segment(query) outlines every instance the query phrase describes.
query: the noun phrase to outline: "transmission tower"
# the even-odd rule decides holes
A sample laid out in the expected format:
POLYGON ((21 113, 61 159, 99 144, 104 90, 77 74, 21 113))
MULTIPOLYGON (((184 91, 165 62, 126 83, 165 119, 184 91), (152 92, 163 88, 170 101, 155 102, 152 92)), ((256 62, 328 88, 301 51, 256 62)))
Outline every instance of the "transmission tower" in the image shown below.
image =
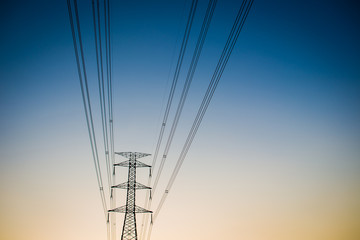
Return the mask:
POLYGON ((125 213, 123 227, 122 231, 121 240, 137 240, 136 213, 151 213, 153 212, 135 205, 136 195, 136 190, 141 189, 151 189, 151 188, 140 183, 136 182, 136 168, 143 167, 152 167, 136 160, 143 157, 149 156, 150 154, 135 152, 120 152, 115 154, 123 156, 129 160, 114 164, 114 166, 128 167, 128 181, 124 183, 119 184, 111 187, 114 188, 127 189, 127 194, 126 205, 108 211, 113 212, 125 213))

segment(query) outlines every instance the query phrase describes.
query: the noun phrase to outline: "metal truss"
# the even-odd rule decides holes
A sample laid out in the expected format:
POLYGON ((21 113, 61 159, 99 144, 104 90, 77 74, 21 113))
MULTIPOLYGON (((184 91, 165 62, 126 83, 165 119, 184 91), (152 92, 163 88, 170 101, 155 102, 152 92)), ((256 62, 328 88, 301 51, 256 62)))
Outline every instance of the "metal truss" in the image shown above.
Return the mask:
POLYGON ((115 166, 128 167, 128 181, 124 183, 119 184, 111 187, 114 188, 127 189, 127 194, 126 205, 108 211, 111 212, 125 213, 123 228, 121 238, 121 240, 137 240, 136 213, 151 213, 153 212, 135 205, 136 195, 136 190, 141 189, 151 189, 151 188, 142 184, 136 182, 136 168, 141 167, 151 167, 135 159, 139 158, 151 155, 150 154, 135 152, 119 152, 115 154, 117 154, 129 159, 129 160, 119 163, 113 165, 115 166))
MULTIPOLYGON (((113 188, 128 189, 129 187, 128 182, 126 182, 110 187, 113 188)), ((151 188, 140 183, 136 182, 135 183, 135 189, 151 189, 151 188)))
MULTIPOLYGON (((141 207, 137 206, 135 206, 133 214, 134 213, 152 213, 152 211, 150 211, 141 207)), ((126 213, 126 205, 122 206, 108 211, 111 212, 126 213)))
POLYGON ((136 152, 115 152, 115 154, 117 154, 129 159, 133 157, 136 159, 142 158, 143 157, 150 156, 151 154, 136 152))
POLYGON ((133 162, 129 160, 127 161, 126 161, 119 163, 114 164, 114 166, 129 167, 131 163, 132 164, 135 164, 137 168, 142 167, 150 167, 152 166, 148 165, 136 160, 133 162))

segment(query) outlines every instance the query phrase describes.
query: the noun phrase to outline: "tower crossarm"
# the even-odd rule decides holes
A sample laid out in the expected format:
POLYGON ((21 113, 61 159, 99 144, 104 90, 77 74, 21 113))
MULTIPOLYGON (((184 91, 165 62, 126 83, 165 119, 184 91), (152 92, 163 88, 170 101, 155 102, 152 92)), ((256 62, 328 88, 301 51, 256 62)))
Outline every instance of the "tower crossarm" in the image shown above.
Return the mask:
POLYGON ((148 165, 136 160, 134 161, 126 160, 128 161, 124 161, 119 163, 114 164, 114 166, 129 167, 130 167, 131 164, 135 164, 136 166, 136 168, 145 167, 150 167, 152 166, 148 165))
MULTIPOLYGON (((152 213, 152 211, 148 210, 138 206, 134 206, 136 207, 134 208, 132 213, 152 213)), ((110 212, 127 213, 126 206, 126 205, 123 206, 107 211, 110 212)))
POLYGON ((135 157, 133 158, 137 159, 151 155, 151 154, 136 152, 115 152, 115 154, 117 154, 129 159, 130 158, 135 157))
MULTIPOLYGON (((113 188, 128 189, 129 187, 128 182, 126 182, 110 187, 113 188)), ((146 186, 140 183, 136 182, 135 185, 135 189, 151 189, 151 187, 146 186)))

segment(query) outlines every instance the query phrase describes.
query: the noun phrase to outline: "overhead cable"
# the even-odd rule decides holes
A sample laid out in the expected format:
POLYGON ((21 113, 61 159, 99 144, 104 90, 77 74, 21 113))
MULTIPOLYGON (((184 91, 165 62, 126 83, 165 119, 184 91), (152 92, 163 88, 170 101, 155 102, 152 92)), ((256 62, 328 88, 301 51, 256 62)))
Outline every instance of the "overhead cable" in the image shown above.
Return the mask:
MULTIPOLYGON (((104 6, 103 4, 104 12, 104 22, 105 28, 104 26, 105 38, 105 53, 106 73, 107 85, 107 99, 109 127, 109 136, 110 148, 108 148, 109 156, 111 160, 111 165, 109 162, 110 173, 107 173, 112 175, 111 180, 112 180, 111 185, 116 185, 115 174, 115 166, 114 168, 115 161, 114 138, 114 134, 113 125, 114 121, 113 116, 113 95, 112 76, 111 45, 110 10, 110 0, 104 0, 104 6), (110 164, 113 168, 111 170, 110 164)), ((110 219, 111 227, 110 226, 111 234, 111 239, 114 240, 116 239, 116 216, 112 215, 110 219)), ((116 191, 111 187, 110 194, 110 208, 113 209, 116 207, 116 191)), ((105 105, 105 99, 104 102, 105 105)))
POLYGON ((244 0, 241 6, 224 48, 215 70, 209 85, 191 129, 189 133, 172 174, 163 195, 157 208, 154 213, 153 221, 155 221, 175 180, 185 158, 192 143, 208 107, 221 77, 229 59, 243 26, 253 3, 253 0, 248 1, 244 0))
POLYGON ((171 145, 177 126, 179 120, 181 115, 184 104, 186 100, 189 89, 191 85, 192 81, 197 65, 206 37, 210 24, 216 4, 217 0, 210 0, 208 6, 202 26, 197 42, 192 58, 192 59, 187 75, 179 102, 177 108, 176 112, 171 128, 166 144, 161 162, 153 185, 152 192, 154 194, 158 183, 171 145))
MULTIPOLYGON (((202 25, 197 41, 195 49, 192 58, 191 63, 189 68, 181 95, 173 122, 171 128, 166 144, 161 162, 152 188, 152 193, 154 197, 156 190, 167 156, 170 149, 173 138, 185 103, 193 78, 200 56, 213 15, 216 6, 217 0, 210 0, 208 4, 204 19, 202 25)), ((149 198, 147 208, 149 209, 151 208, 152 198, 149 198)), ((148 224, 148 221, 145 223, 148 224)))
POLYGON ((93 23, 94 29, 95 45, 96 55, 97 71, 98 81, 99 95, 100 103, 101 117, 103 137, 104 147, 105 158, 107 170, 109 193, 110 195, 111 189, 111 169, 109 155, 109 144, 108 131, 106 111, 104 78, 103 67, 102 43, 101 30, 99 4, 99 0, 97 0, 96 6, 94 0, 92 0, 92 5, 93 23))
MULTIPOLYGON (((189 13, 185 30, 176 66, 170 91, 166 106, 164 115, 160 131, 155 150, 154 155, 151 166, 152 166, 149 177, 148 182, 148 186, 150 186, 152 181, 152 169, 155 169, 158 154, 167 122, 174 95, 177 84, 185 53, 187 46, 188 41, 194 18, 198 2, 198 0, 192 0, 190 11, 189 13)), ((146 198, 145 207, 147 204, 148 198, 146 198)), ((145 235, 146 230, 141 234, 145 235)))
POLYGON ((104 0, 105 31, 105 35, 106 59, 107 83, 108 99, 109 119, 110 133, 110 145, 112 164, 114 164, 114 155, 115 157, 114 148, 114 144, 113 123, 113 95, 112 74, 112 69, 111 48, 111 44, 110 11, 110 4, 109 0, 104 0))
POLYGON ((82 96, 85 113, 90 143, 92 152, 96 175, 97 180, 101 198, 104 212, 105 220, 107 219, 107 208, 103 186, 103 184, 100 167, 97 147, 92 114, 90 98, 86 70, 85 61, 82 43, 80 24, 78 12, 77 1, 73 0, 74 4, 75 19, 75 25, 71 6, 71 1, 67 0, 68 9, 72 35, 74 48, 76 59, 79 78, 82 96), (77 38, 78 37, 79 46, 78 47, 77 38), (80 57, 79 57, 79 49, 80 51, 80 57), (75 36, 77 31, 77 37, 75 36), (75 27, 76 23, 76 29, 75 27))
POLYGON ((180 52, 177 63, 169 95, 164 115, 161 128, 156 147, 153 160, 151 165, 153 169, 155 167, 158 153, 162 140, 165 128, 170 110, 176 87, 185 52, 187 45, 195 13, 197 5, 198 0, 193 0, 191 6, 190 12, 188 18, 186 27, 184 35, 181 46, 180 52))
MULTIPOLYGON (((180 38, 180 31, 178 31, 175 43, 172 52, 172 54, 170 66, 168 73, 167 79, 164 90, 162 99, 161 110, 159 113, 159 118, 158 122, 160 122, 161 118, 161 113, 162 113, 165 106, 165 102, 167 89, 170 81, 171 73, 173 68, 175 57, 177 44, 180 38)), ((146 214, 142 219, 142 221, 140 231, 140 236, 142 236, 145 221, 148 221, 148 215, 146 214)), ((146 192, 145 201, 145 205, 143 206, 147 207, 148 205, 149 198, 151 198, 151 190, 146 192)), ((185 19, 186 2, 185 0, 183 5, 182 12, 182 16, 181 20, 185 19)), ((152 168, 149 168, 148 186, 152 185, 151 184, 152 172, 152 168)), ((159 149, 158 147, 155 151, 157 156, 159 149)), ((160 125, 159 129, 160 129, 166 126, 164 126, 160 125)), ((180 25, 180 18, 177 25, 180 25)), ((158 146, 160 147, 159 143, 158 146)), ((157 157, 156 155, 155 160, 157 157)))

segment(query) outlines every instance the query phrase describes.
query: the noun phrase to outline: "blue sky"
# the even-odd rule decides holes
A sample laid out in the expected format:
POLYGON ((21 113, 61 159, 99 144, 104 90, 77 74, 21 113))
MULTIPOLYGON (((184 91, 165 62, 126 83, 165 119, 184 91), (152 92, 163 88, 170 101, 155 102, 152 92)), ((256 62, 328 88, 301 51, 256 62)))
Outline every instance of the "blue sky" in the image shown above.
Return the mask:
MULTIPOLYGON (((352 240, 359 236, 359 216, 360 136, 360 95, 359 44, 360 40, 358 6, 350 1, 255 1, 197 136, 166 204, 154 229, 154 239, 182 239, 190 234, 200 239, 219 239, 225 231, 228 238, 239 239, 316 239, 352 240), (196 229, 194 222, 184 223, 188 215, 195 214, 193 221, 202 223, 196 229), (232 211, 226 216, 219 207, 231 205, 232 211), (281 224, 288 227, 281 230, 281 224), (204 210, 213 209, 213 213, 204 210)), ((4 2, 1 9, 0 80, 0 189, 4 194, 1 202, 1 238, 10 239, 99 239, 106 237, 87 133, 67 11, 66 1, 39 1, 4 2), (24 224, 24 232, 16 233, 17 224, 24 224), (48 218, 45 231, 41 231, 43 218, 48 218), (21 213, 20 208, 29 207, 21 213), (86 230, 94 229, 92 235, 86 230)), ((174 65, 179 49, 190 1, 113 1, 111 12, 114 89, 115 151, 137 151, 153 153, 163 111, 162 106, 170 87, 168 78, 174 73, 174 65)), ((166 185, 166 177, 171 172, 222 50, 241 2, 228 0, 219 0, 203 51, 174 141, 161 186, 166 185)), ((94 110, 99 113, 94 44, 91 14, 91 1, 79 1, 80 19, 83 32, 86 61, 94 110)), ((208 1, 200 0, 174 103, 176 105, 208 1)), ((98 141, 101 142, 100 119, 97 115, 95 119, 98 141)))

